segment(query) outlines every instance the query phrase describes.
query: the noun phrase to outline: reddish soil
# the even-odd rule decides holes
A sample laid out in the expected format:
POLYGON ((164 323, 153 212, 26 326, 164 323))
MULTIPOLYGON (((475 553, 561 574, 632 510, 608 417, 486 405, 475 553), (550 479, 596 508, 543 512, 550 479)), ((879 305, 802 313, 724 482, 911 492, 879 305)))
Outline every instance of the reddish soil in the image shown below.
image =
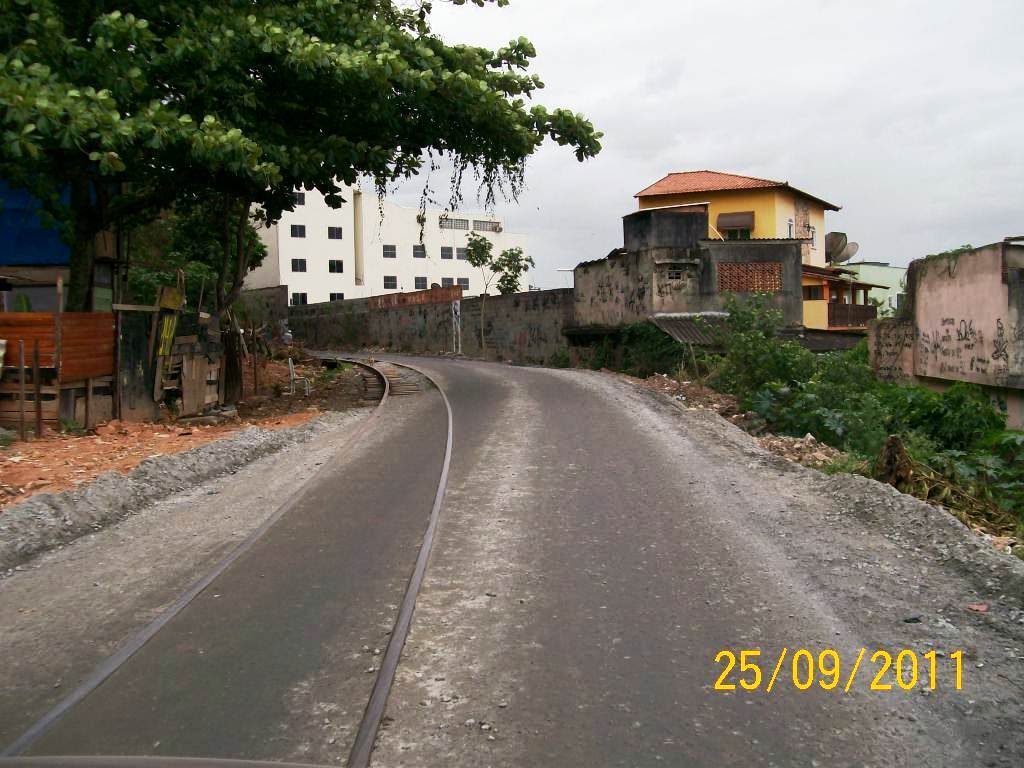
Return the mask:
POLYGON ((79 435, 50 433, 39 440, 16 442, 0 450, 0 510, 38 493, 67 490, 94 479, 101 474, 112 471, 127 473, 146 458, 186 451, 251 426, 273 429, 292 427, 305 423, 322 411, 347 409, 364 405, 362 380, 354 369, 346 368, 329 373, 313 360, 296 366, 296 374, 310 378, 314 391, 307 397, 301 386, 295 396, 288 396, 288 363, 272 360, 263 364, 259 373, 260 389, 258 396, 251 393, 252 369, 247 370, 246 400, 238 405, 238 417, 217 425, 183 425, 172 422, 155 424, 111 422, 96 426, 89 434, 79 435))

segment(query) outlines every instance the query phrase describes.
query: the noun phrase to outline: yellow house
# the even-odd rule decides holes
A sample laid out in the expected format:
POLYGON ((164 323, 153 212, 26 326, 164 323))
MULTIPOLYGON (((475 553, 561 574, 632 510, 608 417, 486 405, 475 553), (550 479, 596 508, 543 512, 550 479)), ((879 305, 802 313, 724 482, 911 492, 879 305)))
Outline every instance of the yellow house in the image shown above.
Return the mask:
POLYGON ((866 320, 875 315, 875 309, 867 303, 867 290, 873 286, 852 280, 850 271, 830 266, 826 258, 825 233, 825 211, 839 211, 840 207, 796 188, 785 182, 707 170, 671 173, 635 195, 640 209, 701 205, 708 209, 709 239, 802 239, 804 310, 804 327, 825 330, 856 330, 866 328, 866 320))
POLYGON ((825 266, 825 212, 841 210, 838 206, 797 189, 788 183, 706 170, 670 173, 636 195, 640 209, 644 209, 692 204, 707 204, 709 216, 709 239, 806 239, 803 249, 803 263, 825 266))

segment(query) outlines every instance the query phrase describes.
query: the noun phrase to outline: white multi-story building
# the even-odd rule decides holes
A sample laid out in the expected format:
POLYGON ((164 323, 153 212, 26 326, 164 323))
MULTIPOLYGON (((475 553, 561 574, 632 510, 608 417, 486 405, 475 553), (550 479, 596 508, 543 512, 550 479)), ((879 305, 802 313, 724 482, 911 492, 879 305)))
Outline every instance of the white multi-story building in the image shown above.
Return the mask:
MULTIPOLYGON (((498 218, 482 214, 447 213, 439 209, 421 210, 379 201, 375 194, 365 195, 357 188, 344 188, 342 195, 346 202, 338 210, 328 206, 318 191, 297 192, 295 211, 286 212, 278 224, 260 231, 268 253, 262 264, 245 278, 245 287, 254 289, 287 285, 290 304, 306 304, 365 297, 387 293, 420 290, 436 286, 463 286, 465 296, 479 295, 484 289, 484 276, 464 259, 470 232, 487 237, 493 244, 495 255, 515 246, 526 250, 526 236, 506 232, 498 218)), ((524 274, 519 290, 527 290, 527 278, 524 274)), ((490 281, 490 293, 496 293, 495 280, 490 281)))

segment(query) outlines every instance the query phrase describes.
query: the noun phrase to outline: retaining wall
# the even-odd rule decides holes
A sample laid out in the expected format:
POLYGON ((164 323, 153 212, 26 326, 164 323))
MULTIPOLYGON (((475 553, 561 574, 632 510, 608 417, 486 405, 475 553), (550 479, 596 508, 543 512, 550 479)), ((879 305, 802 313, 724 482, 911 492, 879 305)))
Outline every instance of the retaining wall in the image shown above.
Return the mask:
POLYGON ((372 299, 359 299, 289 308, 289 325, 295 336, 309 347, 344 349, 382 348, 397 352, 439 354, 460 352, 468 356, 528 363, 544 363, 565 350, 567 345, 562 331, 573 322, 573 289, 557 290, 488 296, 484 307, 483 340, 481 345, 481 310, 485 302, 479 297, 450 302, 374 308, 372 299))

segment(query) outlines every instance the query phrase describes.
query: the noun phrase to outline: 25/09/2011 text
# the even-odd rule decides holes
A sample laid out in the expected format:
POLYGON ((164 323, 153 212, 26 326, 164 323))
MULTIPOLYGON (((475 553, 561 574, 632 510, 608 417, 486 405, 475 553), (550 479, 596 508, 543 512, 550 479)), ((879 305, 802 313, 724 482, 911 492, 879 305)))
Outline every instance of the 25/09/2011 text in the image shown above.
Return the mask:
POLYGON ((948 653, 948 663, 943 652, 933 650, 919 654, 907 648, 894 653, 883 650, 869 651, 862 647, 851 665, 845 666, 838 650, 827 648, 815 653, 806 649, 791 650, 784 646, 776 658, 766 659, 761 650, 720 650, 715 657, 715 664, 722 668, 714 686, 715 691, 762 690, 770 694, 781 682, 803 692, 817 686, 826 691, 839 690, 847 693, 852 690, 859 673, 871 691, 912 690, 923 688, 935 690, 941 685, 948 685, 959 691, 963 686, 963 651, 948 653))

